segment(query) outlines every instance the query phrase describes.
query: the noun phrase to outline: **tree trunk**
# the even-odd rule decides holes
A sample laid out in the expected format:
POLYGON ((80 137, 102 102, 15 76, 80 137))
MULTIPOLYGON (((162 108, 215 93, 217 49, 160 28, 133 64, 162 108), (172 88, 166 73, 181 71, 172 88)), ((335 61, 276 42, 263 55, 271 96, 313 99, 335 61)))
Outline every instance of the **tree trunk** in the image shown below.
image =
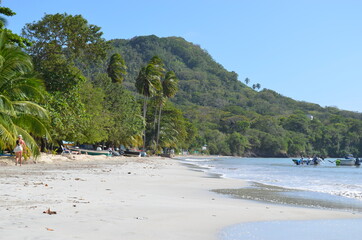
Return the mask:
POLYGON ((158 147, 159 140, 160 134, 160 125, 161 119, 162 109, 162 105, 160 105, 159 108, 158 124, 157 130, 156 145, 156 150, 158 147))
POLYGON ((146 127, 147 123, 146 119, 147 103, 147 98, 146 96, 144 100, 143 111, 143 115, 145 123, 145 127, 143 133, 143 151, 145 151, 146 139, 146 127))

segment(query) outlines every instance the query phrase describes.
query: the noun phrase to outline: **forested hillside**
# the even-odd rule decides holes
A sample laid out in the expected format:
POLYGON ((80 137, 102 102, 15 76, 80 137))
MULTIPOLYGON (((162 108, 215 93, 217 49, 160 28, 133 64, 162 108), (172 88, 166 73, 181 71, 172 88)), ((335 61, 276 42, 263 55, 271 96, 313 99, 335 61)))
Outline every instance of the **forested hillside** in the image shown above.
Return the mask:
MULTIPOLYGON (((238 79, 237 73, 226 71, 221 64, 215 62, 207 51, 179 37, 160 38, 156 36, 135 37, 129 40, 117 39, 108 41, 102 37, 101 28, 88 22, 82 15, 57 14, 45 14, 41 20, 26 24, 20 37, 0 25, 1 55, 4 62, 0 69, 5 77, 1 78, 3 89, 1 93, 4 100, 0 124, 5 130, 0 139, 0 149, 13 149, 15 135, 23 134, 34 155, 39 154, 38 145, 45 152, 65 140, 81 144, 134 147, 141 148, 153 155, 167 149, 201 151, 212 154, 247 156, 310 156, 315 155, 337 157, 347 154, 362 155, 362 114, 341 110, 331 107, 324 108, 316 104, 296 101, 268 89, 262 89, 259 83, 251 82, 247 79, 238 79)), ((10 9, 0 7, 0 14, 13 15, 10 9)))
POLYGON ((341 156, 348 153, 357 155, 362 153, 362 114, 348 111, 344 111, 331 107, 324 108, 316 104, 297 101, 281 95, 274 91, 268 89, 256 90, 251 87, 254 83, 244 84, 235 72, 227 72, 220 63, 215 62, 207 51, 178 37, 159 38, 153 35, 133 38, 129 40, 117 39, 111 41, 112 48, 108 54, 120 53, 125 60, 128 70, 128 74, 125 78, 124 85, 131 90, 135 91, 135 82, 140 68, 146 64, 155 55, 162 59, 167 69, 174 71, 179 79, 179 90, 172 101, 196 127, 198 131, 198 136, 191 146, 196 150, 207 144, 210 154, 273 156, 295 156, 302 155, 341 156))

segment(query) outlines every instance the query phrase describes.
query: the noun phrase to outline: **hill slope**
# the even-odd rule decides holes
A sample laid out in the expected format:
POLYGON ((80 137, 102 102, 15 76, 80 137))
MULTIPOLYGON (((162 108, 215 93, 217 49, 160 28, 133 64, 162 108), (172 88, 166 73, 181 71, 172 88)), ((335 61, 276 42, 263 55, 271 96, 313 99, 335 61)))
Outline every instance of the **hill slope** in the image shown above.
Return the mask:
POLYGON ((198 128, 200 137, 194 147, 207 144, 211 153, 216 154, 239 155, 277 156, 296 155, 311 155, 316 154, 334 156, 340 156, 347 153, 362 154, 362 114, 331 108, 323 108, 316 104, 298 101, 283 96, 272 90, 264 89, 259 92, 252 89, 240 81, 236 73, 225 70, 222 65, 214 61, 209 54, 198 46, 186 41, 182 38, 178 37, 159 38, 153 35, 133 38, 129 40, 117 39, 110 41, 113 47, 110 54, 117 52, 123 56, 127 64, 129 73, 126 78, 124 83, 127 88, 134 90, 134 82, 141 67, 147 64, 150 58, 156 55, 163 60, 168 70, 173 70, 179 78, 179 91, 173 101, 198 128))

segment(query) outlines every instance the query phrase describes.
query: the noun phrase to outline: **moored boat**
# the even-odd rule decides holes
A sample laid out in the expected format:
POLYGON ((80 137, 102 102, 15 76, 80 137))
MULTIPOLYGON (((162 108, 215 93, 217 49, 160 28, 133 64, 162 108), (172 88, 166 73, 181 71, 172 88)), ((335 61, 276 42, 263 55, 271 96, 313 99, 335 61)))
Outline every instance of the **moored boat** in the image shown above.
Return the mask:
POLYGON ((358 157, 356 159, 352 158, 341 159, 337 159, 335 162, 337 167, 338 166, 358 166, 360 165, 360 161, 358 157))

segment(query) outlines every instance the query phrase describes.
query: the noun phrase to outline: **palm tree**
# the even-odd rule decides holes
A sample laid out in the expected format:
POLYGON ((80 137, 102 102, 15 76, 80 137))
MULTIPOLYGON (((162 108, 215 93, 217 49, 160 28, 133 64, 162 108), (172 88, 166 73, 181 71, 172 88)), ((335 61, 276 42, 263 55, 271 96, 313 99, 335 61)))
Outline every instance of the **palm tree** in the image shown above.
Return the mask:
MULTIPOLYGON (((153 96, 159 91, 160 91, 162 87, 161 80, 163 76, 164 72, 164 66, 161 59, 155 55, 149 62, 146 67, 142 67, 136 80, 135 86, 138 92, 139 93, 144 96, 143 115, 145 121, 146 121, 147 103, 148 99, 153 96)), ((146 135, 144 130, 143 138, 144 136, 143 143, 143 149, 145 149, 146 139, 146 135)))
POLYGON ((250 80, 251 79, 247 78, 246 77, 245 82, 247 86, 248 84, 250 81, 250 80))
POLYGON ((127 67, 124 60, 120 54, 116 53, 112 55, 110 59, 110 62, 107 69, 108 76, 111 78, 113 83, 122 83, 124 79, 124 77, 127 73, 127 67))
POLYGON ((31 136, 44 136, 49 137, 46 125, 48 118, 47 111, 39 105, 34 102, 42 100, 45 92, 43 82, 37 78, 32 74, 33 68, 31 58, 18 47, 9 43, 5 32, 1 32, 0 35, 0 148, 5 149, 13 148, 15 144, 16 136, 21 134, 34 156, 39 155, 39 149, 33 137, 31 136))
POLYGON ((158 124, 157 128, 156 147, 156 151, 158 146, 160 135, 160 124, 161 120, 162 108, 164 105, 167 99, 172 97, 175 96, 175 95, 178 90, 178 79, 173 71, 170 71, 166 73, 165 78, 162 83, 162 97, 160 97, 164 100, 159 101, 159 107, 158 124))

